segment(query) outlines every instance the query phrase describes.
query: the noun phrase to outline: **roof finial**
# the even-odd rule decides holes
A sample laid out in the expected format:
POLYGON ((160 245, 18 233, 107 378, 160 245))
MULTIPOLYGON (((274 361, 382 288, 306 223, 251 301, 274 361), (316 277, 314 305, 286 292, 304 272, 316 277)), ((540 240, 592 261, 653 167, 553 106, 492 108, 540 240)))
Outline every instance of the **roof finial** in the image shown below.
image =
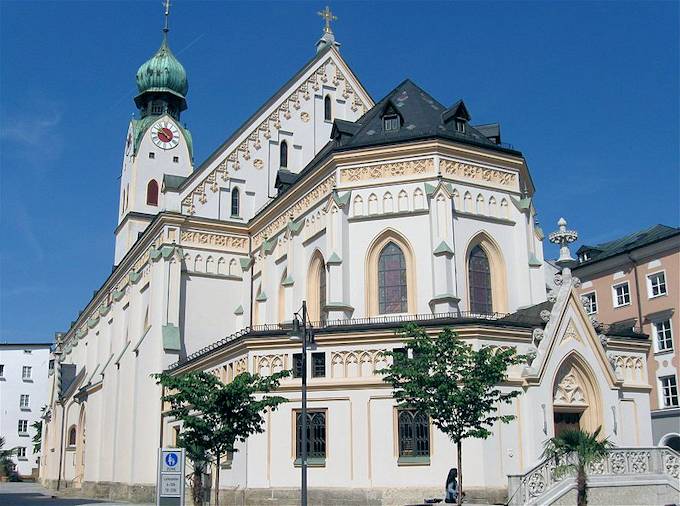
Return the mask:
POLYGON ((166 35, 169 30, 169 24, 170 4, 170 0, 163 0, 164 8, 164 26, 163 31, 166 35))
POLYGON ((332 11, 331 11, 329 6, 326 6, 324 10, 317 13, 318 15, 324 19, 325 25, 324 29, 324 33, 332 34, 331 25, 331 21, 337 21, 337 16, 333 15, 332 11))
POLYGON ((549 241, 559 246, 560 248, 560 256, 556 262, 558 266, 562 267, 564 273, 569 270, 570 263, 574 261, 569 250, 569 244, 575 241, 579 237, 576 231, 567 229, 567 221, 563 218, 558 219, 558 230, 549 234, 549 241))

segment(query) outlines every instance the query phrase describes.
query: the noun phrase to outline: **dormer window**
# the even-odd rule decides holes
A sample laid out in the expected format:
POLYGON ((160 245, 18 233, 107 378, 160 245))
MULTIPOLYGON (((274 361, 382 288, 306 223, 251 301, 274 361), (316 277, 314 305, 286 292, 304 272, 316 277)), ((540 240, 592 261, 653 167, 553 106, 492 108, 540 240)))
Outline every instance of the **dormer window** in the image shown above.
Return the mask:
POLYGON ((456 119, 455 123, 455 127, 457 132, 464 133, 465 131, 465 123, 464 121, 460 119, 456 119))
POLYGON ((590 260, 591 257, 589 252, 585 251, 580 254, 579 259, 580 263, 586 262, 586 261, 590 260))
POLYGON ((393 114, 383 116, 383 128, 385 132, 398 131, 400 127, 400 120, 399 115, 393 114))

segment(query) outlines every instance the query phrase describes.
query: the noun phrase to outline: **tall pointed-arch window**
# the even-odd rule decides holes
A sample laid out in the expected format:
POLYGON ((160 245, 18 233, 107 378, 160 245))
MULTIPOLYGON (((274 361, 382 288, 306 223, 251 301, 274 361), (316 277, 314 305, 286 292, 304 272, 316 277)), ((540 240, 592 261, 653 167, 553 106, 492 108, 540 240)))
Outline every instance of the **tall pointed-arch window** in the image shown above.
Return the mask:
POLYGON ((332 106, 331 99, 329 95, 326 95, 324 99, 324 120, 327 121, 332 121, 332 106))
POLYGON ((158 183, 153 179, 147 184, 146 201, 147 205, 156 206, 158 205, 158 196, 159 190, 158 183))
POLYGON ((470 311, 476 313, 493 313, 490 263, 486 253, 478 244, 470 252, 468 263, 468 274, 470 297, 470 311))
POLYGON ((231 217, 239 217, 240 194, 239 190, 236 186, 231 193, 231 217))
POLYGON ((327 282, 326 275, 326 265, 322 255, 317 251, 312 258, 309 269, 307 291, 308 306, 309 318, 313 321, 320 321, 325 320, 326 292, 326 286, 327 282))
POLYGON ((403 252, 394 242, 389 242, 383 249, 379 255, 378 268, 378 285, 379 311, 381 314, 392 313, 402 313, 407 312, 408 308, 406 273, 406 264, 403 252))
POLYGON ((280 143, 280 167, 285 168, 288 166, 288 146, 286 141, 285 140, 280 143))

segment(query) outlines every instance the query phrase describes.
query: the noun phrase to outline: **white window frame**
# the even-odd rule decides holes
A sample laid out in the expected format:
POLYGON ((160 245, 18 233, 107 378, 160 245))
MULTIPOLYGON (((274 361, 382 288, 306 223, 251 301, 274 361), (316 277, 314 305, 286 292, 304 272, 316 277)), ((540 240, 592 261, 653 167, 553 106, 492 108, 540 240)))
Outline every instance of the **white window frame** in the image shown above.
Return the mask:
POLYGON ((667 295, 668 294, 668 290, 666 274, 665 270, 661 270, 648 274, 646 278, 647 282, 647 289, 648 299, 651 299, 667 295), (655 295, 653 293, 653 283, 651 278, 659 275, 663 276, 663 285, 664 291, 659 293, 655 295))
POLYGON ((678 390, 677 377, 674 373, 669 375, 665 375, 658 378, 659 382, 659 391, 660 405, 663 409, 667 409, 676 408, 680 405, 680 399, 678 394, 678 390), (669 390, 674 386, 675 388, 675 395, 669 395, 671 401, 674 396, 675 398, 675 404, 666 404, 666 397, 664 389, 664 379, 673 379, 674 385, 669 385, 669 390))
POLYGON ((20 398, 19 406, 21 410, 29 410, 30 408, 30 395, 28 394, 22 394, 21 393, 20 398), (24 397, 26 400, 25 405, 24 402, 24 397))
POLYGON ((628 280, 623 282, 612 285, 612 297, 613 307, 616 308, 623 307, 627 306, 631 304, 631 299, 630 284, 628 280), (619 305, 618 300, 617 288, 625 285, 626 287, 627 285, 628 301, 619 305))
POLYGON ((21 420, 18 420, 18 425, 17 427, 19 435, 27 435, 28 433, 28 420, 23 419, 19 419, 21 420))
POLYGON ((25 381, 31 381, 32 379, 32 367, 30 366, 22 366, 22 380, 25 381))
POLYGON ((593 296, 593 300, 590 306, 592 309, 593 305, 595 309, 591 311, 587 307, 586 310, 587 314, 591 315, 593 314, 597 314, 598 304, 596 291, 594 289, 593 291, 587 292, 582 294, 582 297, 587 297, 591 295, 593 296))
POLYGON ((27 460, 26 449, 26 447, 17 447, 16 451, 17 451, 16 455, 19 460, 27 460))
POLYGON ((652 322, 652 325, 654 341, 655 350, 657 353, 661 353, 672 352, 674 348, 673 343, 673 333, 672 322, 671 317, 663 320, 656 320, 652 322), (670 333, 670 346, 662 349, 659 345, 659 337, 657 325, 663 323, 668 323, 668 330, 670 333))

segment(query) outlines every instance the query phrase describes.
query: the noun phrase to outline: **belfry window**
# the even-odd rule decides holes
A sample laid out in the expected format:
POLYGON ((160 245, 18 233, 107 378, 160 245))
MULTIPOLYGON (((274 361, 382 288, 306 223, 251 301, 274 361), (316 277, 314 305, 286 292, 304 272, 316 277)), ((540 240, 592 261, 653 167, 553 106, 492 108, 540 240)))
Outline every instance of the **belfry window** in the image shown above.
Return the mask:
POLYGON ((324 99, 324 120, 327 121, 332 121, 332 104, 331 99, 329 95, 326 95, 324 99))
POLYGON ((385 132, 398 131, 400 127, 400 119, 398 115, 394 114, 390 114, 383 117, 383 128, 385 132))
POLYGON ((238 217, 239 215, 240 197, 240 193, 238 188, 234 188, 231 193, 231 217, 238 217))
POLYGON ((147 184, 146 201, 147 205, 154 206, 158 206, 158 196, 159 190, 158 183, 153 179, 147 184))
POLYGON ((424 414, 415 410, 406 409, 398 410, 398 428, 399 458, 401 459, 429 457, 430 452, 429 431, 429 418, 424 414))
POLYGON ((484 250, 479 246, 475 246, 470 253, 468 261, 468 275, 470 303, 470 311, 474 313, 480 313, 485 314, 493 312, 492 301, 491 274, 489 260, 484 250))
POLYGON ((280 147, 280 167, 283 168, 287 168, 288 164, 288 146, 286 141, 285 140, 281 142, 280 147))
POLYGON ((380 253, 378 263, 378 288, 379 310, 379 314, 396 313, 402 313, 407 312, 408 303, 407 294, 406 269, 406 262, 402 251, 394 242, 389 242, 380 253))
POLYGON ((76 438, 77 434, 76 427, 72 426, 69 431, 68 433, 68 437, 67 446, 72 447, 76 446, 76 438))

